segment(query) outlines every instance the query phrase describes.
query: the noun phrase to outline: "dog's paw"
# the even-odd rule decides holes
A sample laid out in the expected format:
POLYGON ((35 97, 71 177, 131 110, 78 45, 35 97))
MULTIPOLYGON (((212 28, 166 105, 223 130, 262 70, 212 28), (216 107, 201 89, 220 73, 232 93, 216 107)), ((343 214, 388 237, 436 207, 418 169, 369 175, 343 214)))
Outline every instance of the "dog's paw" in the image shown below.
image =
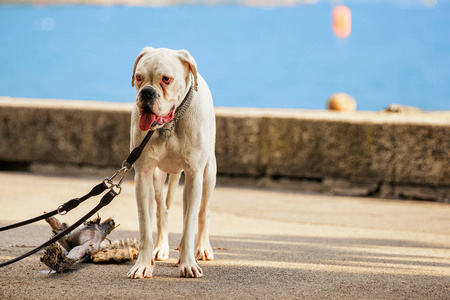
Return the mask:
POLYGON ((169 257, 169 255, 170 249, 168 244, 164 244, 164 245, 156 247, 153 252, 153 258, 157 261, 163 261, 168 259, 169 257))
POLYGON ((196 254, 195 256, 197 260, 210 261, 214 260, 214 257, 212 248, 210 245, 206 246, 198 245, 196 248, 196 254))
POLYGON ((153 269, 154 265, 154 260, 152 259, 150 263, 141 262, 138 260, 135 264, 130 270, 127 275, 129 279, 134 279, 151 278, 152 276, 153 269))
POLYGON ((188 259, 187 261, 183 262, 179 259, 178 265, 180 272, 180 277, 184 277, 189 278, 189 277, 194 278, 198 278, 203 276, 203 272, 201 268, 200 268, 195 260, 188 259))

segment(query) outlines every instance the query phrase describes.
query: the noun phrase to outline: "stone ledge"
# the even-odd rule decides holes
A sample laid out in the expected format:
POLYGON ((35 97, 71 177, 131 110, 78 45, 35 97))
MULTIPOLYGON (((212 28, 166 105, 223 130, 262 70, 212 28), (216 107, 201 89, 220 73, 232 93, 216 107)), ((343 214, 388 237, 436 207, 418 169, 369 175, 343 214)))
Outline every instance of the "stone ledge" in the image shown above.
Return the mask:
MULTIPOLYGON (((216 152, 219 175, 240 178, 257 178, 258 186, 295 188, 323 192, 359 195, 367 194, 388 195, 399 197, 449 201, 450 194, 450 112, 416 113, 402 113, 366 112, 344 113, 323 111, 229 108, 216 108, 217 130, 216 152)), ((104 168, 117 168, 129 153, 129 129, 131 104, 82 101, 24 99, 0 97, 0 161, 13 163, 66 164, 104 168)))

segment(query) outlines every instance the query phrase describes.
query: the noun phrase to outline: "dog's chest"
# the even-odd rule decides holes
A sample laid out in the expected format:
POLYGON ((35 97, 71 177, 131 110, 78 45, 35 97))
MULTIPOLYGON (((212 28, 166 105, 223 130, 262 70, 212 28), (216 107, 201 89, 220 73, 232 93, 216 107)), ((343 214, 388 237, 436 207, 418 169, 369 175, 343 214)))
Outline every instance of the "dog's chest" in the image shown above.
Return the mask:
POLYGON ((165 172, 170 173, 179 173, 184 169, 187 162, 188 161, 185 156, 185 152, 181 147, 179 139, 175 136, 167 138, 160 135, 155 138, 146 150, 144 155, 151 159, 156 165, 159 168, 165 172))

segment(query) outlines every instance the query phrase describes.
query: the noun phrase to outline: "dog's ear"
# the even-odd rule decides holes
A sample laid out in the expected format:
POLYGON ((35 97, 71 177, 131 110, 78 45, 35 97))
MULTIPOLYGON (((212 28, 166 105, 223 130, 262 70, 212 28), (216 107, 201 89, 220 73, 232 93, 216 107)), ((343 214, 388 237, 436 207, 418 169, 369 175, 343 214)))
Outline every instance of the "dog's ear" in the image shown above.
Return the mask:
POLYGON ((197 73, 197 65, 195 60, 194 59, 187 50, 179 50, 178 53, 178 55, 181 61, 188 64, 190 70, 194 77, 194 87, 196 91, 198 90, 197 73))
POLYGON ((149 47, 144 47, 142 51, 140 53, 136 59, 134 64, 132 76, 131 83, 132 87, 134 87, 134 80, 136 68, 138 63, 143 56, 155 48, 149 47))

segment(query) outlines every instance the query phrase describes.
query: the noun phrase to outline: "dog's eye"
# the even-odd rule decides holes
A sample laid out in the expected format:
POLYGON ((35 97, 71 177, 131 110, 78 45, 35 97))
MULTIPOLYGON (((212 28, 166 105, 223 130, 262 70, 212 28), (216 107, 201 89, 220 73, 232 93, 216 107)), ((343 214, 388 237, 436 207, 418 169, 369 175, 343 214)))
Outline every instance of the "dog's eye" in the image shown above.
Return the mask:
POLYGON ((162 77, 162 82, 167 85, 169 85, 172 81, 173 79, 169 77, 165 76, 162 77))
POLYGON ((136 75, 135 77, 137 82, 141 82, 142 80, 142 79, 141 75, 136 75))

